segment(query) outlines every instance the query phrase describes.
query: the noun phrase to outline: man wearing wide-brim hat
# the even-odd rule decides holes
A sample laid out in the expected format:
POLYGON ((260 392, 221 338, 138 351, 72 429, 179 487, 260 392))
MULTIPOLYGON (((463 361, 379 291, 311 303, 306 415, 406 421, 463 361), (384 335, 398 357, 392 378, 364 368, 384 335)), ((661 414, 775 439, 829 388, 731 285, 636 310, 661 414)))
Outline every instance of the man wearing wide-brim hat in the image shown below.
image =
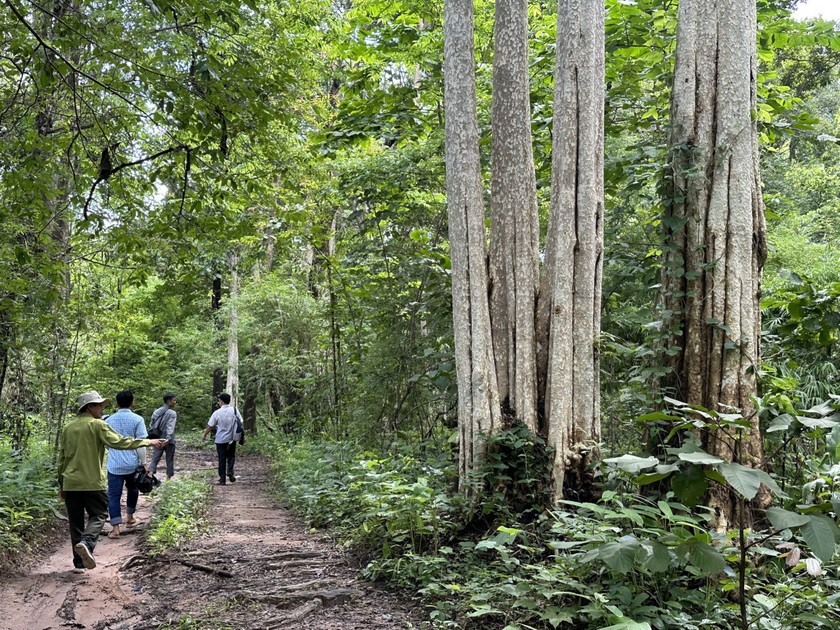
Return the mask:
POLYGON ((163 448, 167 441, 163 439, 136 439, 122 436, 101 419, 104 407, 110 401, 95 391, 88 391, 79 396, 77 402, 78 416, 64 427, 59 444, 58 469, 59 493, 67 508, 73 555, 74 571, 80 573, 97 565, 92 553, 108 516, 107 479, 104 474, 105 447, 128 450, 149 446, 163 448))

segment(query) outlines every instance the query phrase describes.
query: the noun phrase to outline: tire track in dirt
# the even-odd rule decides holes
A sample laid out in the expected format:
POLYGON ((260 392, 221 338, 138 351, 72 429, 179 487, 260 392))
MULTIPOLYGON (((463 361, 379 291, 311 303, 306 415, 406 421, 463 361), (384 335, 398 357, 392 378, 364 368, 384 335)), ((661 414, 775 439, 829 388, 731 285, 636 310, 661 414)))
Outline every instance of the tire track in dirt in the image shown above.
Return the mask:
MULTIPOLYGON (((342 552, 325 539, 308 533, 301 520, 275 504, 270 495, 270 473, 267 463, 259 456, 239 453, 237 459, 237 482, 223 486, 214 485, 207 528, 177 550, 172 550, 154 562, 143 553, 142 536, 138 535, 151 516, 151 500, 141 495, 137 513, 141 525, 115 540, 102 536, 95 550, 97 568, 79 575, 73 573, 69 539, 64 522, 61 540, 51 549, 40 552, 28 568, 20 568, 11 575, 0 576, 0 630, 58 630, 72 628, 99 630, 144 630, 169 625, 173 628, 236 630, 295 628, 318 630, 400 630, 423 626, 405 596, 360 580, 342 552)), ((215 479, 215 451, 183 448, 181 444, 176 454, 176 476, 187 471, 205 471, 215 479)))

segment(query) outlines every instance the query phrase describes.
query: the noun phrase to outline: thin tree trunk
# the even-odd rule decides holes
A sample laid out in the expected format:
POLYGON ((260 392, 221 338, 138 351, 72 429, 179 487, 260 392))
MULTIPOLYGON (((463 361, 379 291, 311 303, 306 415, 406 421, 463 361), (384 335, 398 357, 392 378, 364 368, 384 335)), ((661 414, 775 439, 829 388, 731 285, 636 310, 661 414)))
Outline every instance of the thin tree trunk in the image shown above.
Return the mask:
MULTIPOLYGON (((222 281, 220 276, 215 276, 212 283, 211 304, 211 310, 219 336, 225 327, 220 317, 220 312, 222 301, 222 281)), ((221 367, 218 367, 213 370, 212 395, 212 400, 210 404, 210 415, 217 407, 218 396, 225 391, 225 374, 221 367)))

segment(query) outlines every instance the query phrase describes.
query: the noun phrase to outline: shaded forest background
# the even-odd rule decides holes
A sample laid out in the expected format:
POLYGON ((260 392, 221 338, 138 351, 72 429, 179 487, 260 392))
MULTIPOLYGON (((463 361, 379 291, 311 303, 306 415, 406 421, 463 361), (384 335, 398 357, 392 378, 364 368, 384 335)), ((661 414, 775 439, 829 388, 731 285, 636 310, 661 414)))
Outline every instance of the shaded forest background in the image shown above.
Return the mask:
MULTIPOLYGON (((276 460, 286 498, 318 526, 328 526, 369 563, 365 572, 423 592, 439 627, 744 627, 831 627, 837 623, 834 543, 840 454, 837 343, 840 327, 840 117, 840 42, 834 22, 792 20, 793 0, 758 0, 759 126, 769 249, 764 275, 760 414, 784 513, 749 543, 710 529, 695 483, 660 488, 632 459, 598 466, 604 492, 600 502, 541 510, 545 455, 540 438, 515 427, 494 439, 484 477, 486 492, 479 503, 453 493, 457 427, 443 150, 442 1, 314 0, 305 3, 168 0, 33 3, 6 0, 0 15, 0 349, 0 542, 24 548, 29 525, 53 518, 49 469, 55 442, 79 392, 134 390, 137 411, 147 417, 167 390, 179 395, 179 431, 203 428, 217 393, 238 377, 238 401, 257 446, 276 460), (794 512, 826 518, 796 522, 794 512), (232 346, 239 357, 230 376, 232 346)), ((669 175, 666 152, 677 2, 607 0, 606 194, 601 353, 603 455, 651 457, 651 436, 668 434, 675 418, 662 413, 664 365, 656 353, 664 333, 655 301, 661 274, 663 194, 669 175)), ((548 205, 556 2, 530 2, 532 125, 540 215, 544 225, 548 205)), ((493 2, 476 0, 479 111, 484 167, 488 167, 493 2)))

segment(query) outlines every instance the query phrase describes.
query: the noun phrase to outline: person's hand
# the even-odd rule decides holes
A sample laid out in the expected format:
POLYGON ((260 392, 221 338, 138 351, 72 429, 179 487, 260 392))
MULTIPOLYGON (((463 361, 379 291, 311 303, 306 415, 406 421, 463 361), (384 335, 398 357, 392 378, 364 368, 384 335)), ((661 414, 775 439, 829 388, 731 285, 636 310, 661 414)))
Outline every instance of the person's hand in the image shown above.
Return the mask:
POLYGON ((166 439, 152 439, 151 442, 153 447, 160 449, 164 448, 168 442, 168 440, 166 439))

